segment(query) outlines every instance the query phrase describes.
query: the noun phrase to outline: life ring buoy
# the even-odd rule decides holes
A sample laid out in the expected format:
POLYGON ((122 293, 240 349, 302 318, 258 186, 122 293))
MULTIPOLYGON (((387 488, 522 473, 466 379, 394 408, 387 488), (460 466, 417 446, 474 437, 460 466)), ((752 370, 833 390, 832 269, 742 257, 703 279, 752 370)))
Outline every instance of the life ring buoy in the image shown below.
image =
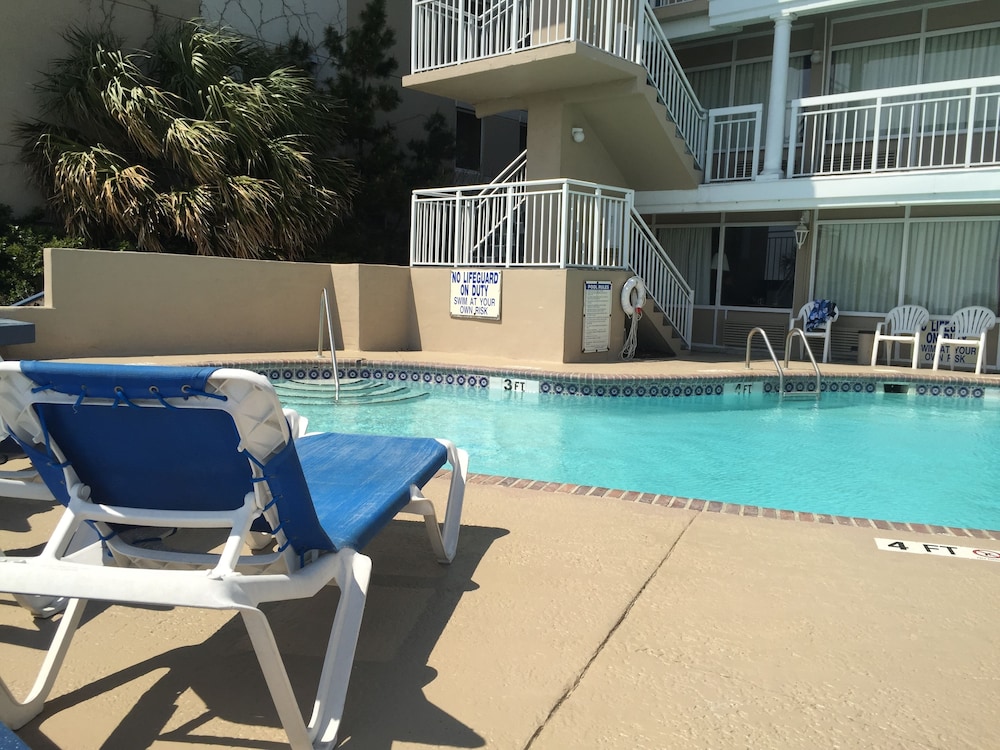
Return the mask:
POLYGON ((646 300, 646 292, 643 280, 637 276, 633 276, 628 279, 623 286, 621 294, 621 305, 623 310, 627 316, 631 316, 637 312, 640 312, 646 300), (635 298, 633 302, 633 291, 635 294, 635 298))

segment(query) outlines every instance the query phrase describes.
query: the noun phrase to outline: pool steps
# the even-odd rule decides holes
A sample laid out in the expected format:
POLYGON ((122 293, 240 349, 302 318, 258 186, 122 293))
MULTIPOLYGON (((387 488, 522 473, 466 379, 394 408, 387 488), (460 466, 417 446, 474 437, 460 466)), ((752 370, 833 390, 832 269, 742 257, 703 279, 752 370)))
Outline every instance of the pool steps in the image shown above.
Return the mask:
POLYGON ((407 387, 364 379, 355 378, 340 380, 339 400, 335 394, 335 384, 330 381, 310 381, 296 380, 275 382, 274 387, 283 403, 290 404, 297 402, 320 403, 337 403, 343 405, 361 405, 395 403, 428 397, 428 392, 416 392, 407 387))

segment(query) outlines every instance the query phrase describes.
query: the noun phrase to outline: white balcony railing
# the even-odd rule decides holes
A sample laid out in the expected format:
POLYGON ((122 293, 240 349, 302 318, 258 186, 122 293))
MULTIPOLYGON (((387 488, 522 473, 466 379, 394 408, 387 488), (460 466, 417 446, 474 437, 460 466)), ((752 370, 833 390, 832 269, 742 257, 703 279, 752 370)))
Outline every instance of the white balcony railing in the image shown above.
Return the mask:
POLYGON ((411 216, 411 265, 530 267, 575 267, 624 268, 625 220, 632 202, 632 191, 571 180, 540 180, 413 191, 411 216))
POLYGON ((573 41, 589 45, 642 66, 646 69, 649 80, 692 154, 698 168, 704 166, 707 135, 707 114, 699 103, 648 2, 633 0, 499 0, 485 4, 464 0, 414 0, 411 48, 411 68, 414 74, 558 43, 573 41))
POLYGON ((709 110, 707 157, 705 169, 705 182, 749 181, 755 179, 760 164, 762 104, 755 104, 709 110))
POLYGON ((791 120, 794 134, 794 155, 788 162, 788 177, 819 176, 935 169, 956 169, 1000 165, 1000 76, 961 81, 901 87, 795 100, 792 104, 791 120))
POLYGON ((627 269, 644 278, 648 291, 685 343, 690 344, 693 292, 633 207, 634 193, 630 190, 573 180, 538 180, 413 191, 411 214, 410 264, 414 266, 471 267, 529 267, 627 269))

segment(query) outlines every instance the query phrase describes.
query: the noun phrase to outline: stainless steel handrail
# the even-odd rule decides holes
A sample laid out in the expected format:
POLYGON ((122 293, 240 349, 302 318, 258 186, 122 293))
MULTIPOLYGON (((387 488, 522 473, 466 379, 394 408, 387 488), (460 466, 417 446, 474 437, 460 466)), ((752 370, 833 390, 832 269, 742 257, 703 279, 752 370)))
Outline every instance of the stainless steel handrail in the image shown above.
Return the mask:
POLYGON ((784 393, 784 372, 778 361, 765 330, 760 327, 756 327, 748 333, 746 346, 745 369, 750 369, 750 363, 751 345, 754 334, 759 333, 763 339, 771 358, 776 368, 779 379, 779 393, 782 397, 784 393))
POLYGON ((319 317, 319 328, 317 350, 317 358, 322 358, 323 342, 323 325, 325 316, 328 339, 330 346, 330 351, 332 370, 335 386, 335 400, 339 401, 339 393, 340 387, 338 369, 335 351, 335 343, 333 334, 328 295, 327 289, 324 288, 321 293, 319 317))
MULTIPOLYGON (((820 397, 821 389, 820 371, 818 365, 809 345, 808 340, 801 328, 791 328, 786 336, 785 343, 785 353, 786 355, 784 365, 787 369, 790 359, 790 343, 792 339, 796 334, 801 338, 803 345, 815 372, 816 380, 815 395, 817 399, 820 397)), ((784 390, 781 395, 784 396, 784 390)))
POLYGON ((797 328, 790 329, 785 340, 785 354, 784 367, 779 363, 765 330, 759 326, 749 332, 747 338, 745 361, 745 369, 750 369, 751 344, 754 335, 758 333, 763 339, 776 370, 779 378, 779 398, 783 399, 786 395, 784 387, 785 371, 790 362, 790 348, 792 338, 797 334, 802 340, 806 351, 812 364, 816 377, 815 391, 804 395, 814 396, 818 399, 821 393, 821 381, 820 370, 803 331, 797 328))

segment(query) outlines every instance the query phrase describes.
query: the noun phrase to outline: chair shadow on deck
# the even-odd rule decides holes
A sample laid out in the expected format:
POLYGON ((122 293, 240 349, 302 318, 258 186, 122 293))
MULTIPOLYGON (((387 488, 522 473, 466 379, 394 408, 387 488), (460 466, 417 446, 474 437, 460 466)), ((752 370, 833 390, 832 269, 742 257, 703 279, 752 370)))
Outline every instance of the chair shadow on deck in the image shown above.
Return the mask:
MULTIPOLYGON (((458 748, 483 747, 486 741, 474 729, 427 700, 422 689, 437 677, 427 661, 461 599, 478 591, 472 576, 493 543, 510 532, 499 528, 463 526, 459 553, 449 566, 441 566, 424 553, 427 538, 421 523, 395 520, 364 551, 373 558, 374 570, 337 747, 389 750, 395 742, 404 741, 458 748)), ((45 712, 18 732, 34 750, 67 747, 53 743, 44 729, 46 719, 155 672, 165 673, 141 695, 101 748, 144 748, 156 742, 187 743, 200 746, 280 748, 288 747, 243 623, 235 615, 204 642, 171 650, 112 674, 97 676, 87 685, 47 700, 45 712), (202 727, 216 718, 247 727, 268 727, 253 739, 203 733, 202 727), (190 689, 206 708, 172 729, 179 695, 190 689)), ((313 598, 265 605, 302 711, 308 715, 324 655, 323 651, 340 591, 330 585, 313 598)), ((26 616, 25 629, 34 628, 26 616)))

